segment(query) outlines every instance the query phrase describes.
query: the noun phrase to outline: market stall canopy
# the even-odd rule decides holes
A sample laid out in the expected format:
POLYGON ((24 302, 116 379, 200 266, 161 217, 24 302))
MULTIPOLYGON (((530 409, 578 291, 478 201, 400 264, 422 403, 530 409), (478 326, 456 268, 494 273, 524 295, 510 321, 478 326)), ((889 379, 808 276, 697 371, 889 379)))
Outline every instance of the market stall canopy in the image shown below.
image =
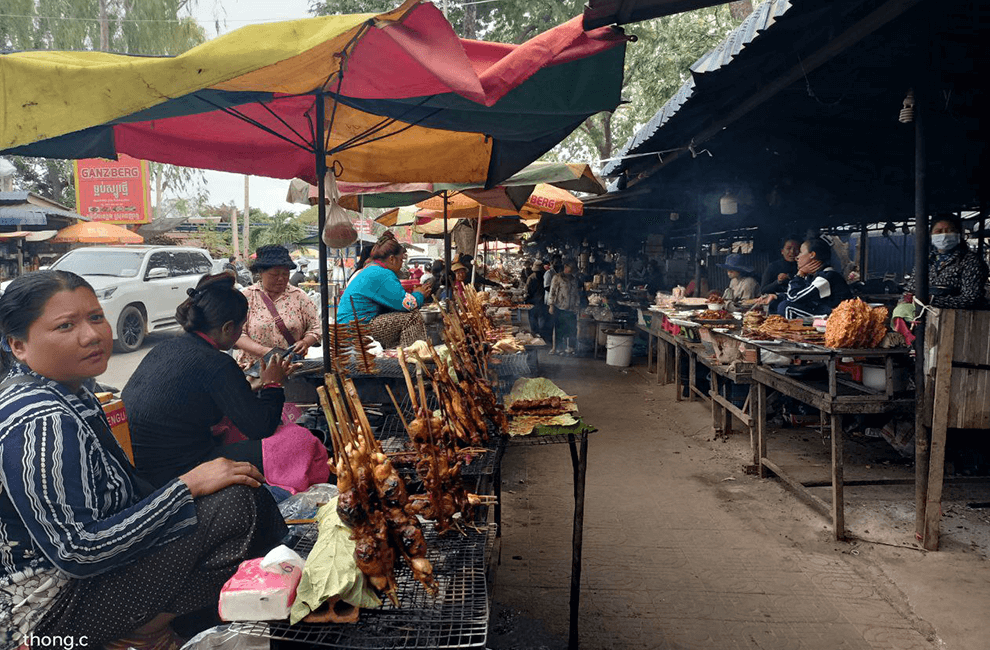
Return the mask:
POLYGON ((327 137, 327 164, 342 182, 445 182, 496 185, 557 144, 589 116, 618 106, 627 36, 612 28, 585 32, 578 17, 518 45, 459 39, 440 11, 432 4, 409 0, 389 13, 330 16, 244 27, 174 57, 140 57, 100 52, 22 52, 0 55, 0 150, 5 153, 56 158, 114 157, 123 152, 138 158, 177 165, 316 182, 317 133, 327 137), (325 102, 325 122, 314 129, 318 102, 325 102))
MULTIPOLYGON (((432 183, 362 183, 338 182, 337 187, 344 200, 357 196, 362 197, 363 207, 389 208, 410 205, 424 201, 441 192, 462 193, 487 205, 500 205, 485 199, 490 193, 498 192, 517 209, 521 209, 538 184, 548 184, 571 191, 592 194, 603 194, 607 191, 604 183, 595 175, 587 163, 534 162, 490 190, 472 184, 432 183)), ((318 188, 300 179, 294 179, 290 182, 286 202, 313 205, 317 203, 318 188)), ((355 207, 345 205, 349 210, 355 207)))
POLYGON ((80 222, 58 232, 50 241, 54 243, 83 243, 106 244, 140 244, 145 240, 139 235, 120 226, 101 222, 80 222))
POLYGON ((402 207, 390 209, 375 219, 375 221, 387 227, 402 227, 415 225, 416 221, 416 214, 420 209, 414 206, 402 206, 402 207))
MULTIPOLYGON (((523 205, 518 210, 500 187, 469 194, 467 193, 450 195, 447 199, 448 218, 476 219, 480 217, 517 216, 532 220, 539 219, 541 212, 556 214, 563 210, 569 215, 583 215, 583 202, 569 191, 544 183, 535 186, 523 205)), ((442 213, 444 209, 444 196, 436 196, 416 204, 420 209, 442 213)))

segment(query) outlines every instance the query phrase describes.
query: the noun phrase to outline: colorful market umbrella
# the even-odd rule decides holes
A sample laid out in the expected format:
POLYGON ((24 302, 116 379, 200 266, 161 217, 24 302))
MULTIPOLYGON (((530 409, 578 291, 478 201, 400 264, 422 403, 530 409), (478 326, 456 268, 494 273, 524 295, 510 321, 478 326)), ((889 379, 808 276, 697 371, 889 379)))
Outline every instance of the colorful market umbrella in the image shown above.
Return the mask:
POLYGON ((101 222, 87 221, 89 222, 80 222, 61 230, 49 241, 53 243, 82 243, 105 244, 139 244, 144 242, 143 237, 118 225, 101 222))
MULTIPOLYGON (((552 148, 591 115, 618 106, 627 36, 613 27, 584 32, 580 16, 518 45, 460 40, 437 7, 419 0, 410 0, 388 13, 332 16, 244 27, 174 57, 138 57, 100 52, 20 52, 0 54, 0 154, 64 158, 116 157, 120 153, 161 163, 289 179, 298 177, 319 186, 319 227, 325 226, 324 178, 330 169, 340 182, 467 183, 492 187, 552 148)), ((325 245, 320 241, 321 303, 329 304, 325 245)), ((323 332, 328 339, 328 311, 323 308, 323 332)), ((324 346, 324 364, 329 372, 331 357, 324 346)))
POLYGON ((321 175, 316 159, 323 158, 341 182, 430 182, 494 184, 516 172, 564 138, 588 116, 618 105, 626 36, 611 27, 584 33, 579 16, 520 45, 479 42, 458 38, 437 7, 419 0, 411 0, 389 13, 331 16, 244 27, 174 57, 137 57, 99 52, 19 52, 0 55, 1 114, 0 152, 54 158, 115 157, 118 153, 178 165, 316 182, 321 175))

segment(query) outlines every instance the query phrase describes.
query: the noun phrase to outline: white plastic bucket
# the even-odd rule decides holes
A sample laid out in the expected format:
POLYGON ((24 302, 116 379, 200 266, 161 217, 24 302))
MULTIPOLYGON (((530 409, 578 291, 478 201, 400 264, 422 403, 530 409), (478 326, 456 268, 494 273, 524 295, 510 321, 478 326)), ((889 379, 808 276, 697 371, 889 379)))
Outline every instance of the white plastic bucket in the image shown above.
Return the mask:
POLYGON ((606 364, 611 366, 626 367, 630 365, 635 332, 627 330, 607 330, 606 355, 606 364))

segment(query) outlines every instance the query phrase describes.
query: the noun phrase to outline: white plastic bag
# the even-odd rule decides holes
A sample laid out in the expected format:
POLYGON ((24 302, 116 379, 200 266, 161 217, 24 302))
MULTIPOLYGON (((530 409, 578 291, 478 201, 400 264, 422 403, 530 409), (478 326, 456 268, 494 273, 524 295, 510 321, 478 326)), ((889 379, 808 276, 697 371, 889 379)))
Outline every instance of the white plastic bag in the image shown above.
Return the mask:
POLYGON ((348 210, 339 205, 340 196, 333 173, 327 173, 325 182, 327 195, 329 202, 327 209, 327 216, 322 236, 323 241, 329 248, 338 249, 345 248, 355 243, 359 236, 353 225, 353 221, 361 216, 356 213, 348 210))

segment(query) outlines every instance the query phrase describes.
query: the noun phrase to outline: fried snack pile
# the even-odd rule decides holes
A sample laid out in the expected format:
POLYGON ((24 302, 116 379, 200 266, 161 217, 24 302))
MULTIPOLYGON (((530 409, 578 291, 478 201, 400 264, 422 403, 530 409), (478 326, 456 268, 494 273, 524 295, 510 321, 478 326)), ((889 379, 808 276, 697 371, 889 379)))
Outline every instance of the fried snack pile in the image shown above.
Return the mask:
POLYGON ((824 343, 824 336, 813 327, 805 326, 800 318, 790 320, 778 315, 770 315, 757 328, 744 330, 744 336, 754 340, 785 340, 816 344, 824 343))
POLYGON ((832 348, 869 349, 878 348, 886 335, 887 311, 885 307, 871 308, 859 298, 843 301, 834 309, 828 319, 825 335, 825 345, 832 348))

